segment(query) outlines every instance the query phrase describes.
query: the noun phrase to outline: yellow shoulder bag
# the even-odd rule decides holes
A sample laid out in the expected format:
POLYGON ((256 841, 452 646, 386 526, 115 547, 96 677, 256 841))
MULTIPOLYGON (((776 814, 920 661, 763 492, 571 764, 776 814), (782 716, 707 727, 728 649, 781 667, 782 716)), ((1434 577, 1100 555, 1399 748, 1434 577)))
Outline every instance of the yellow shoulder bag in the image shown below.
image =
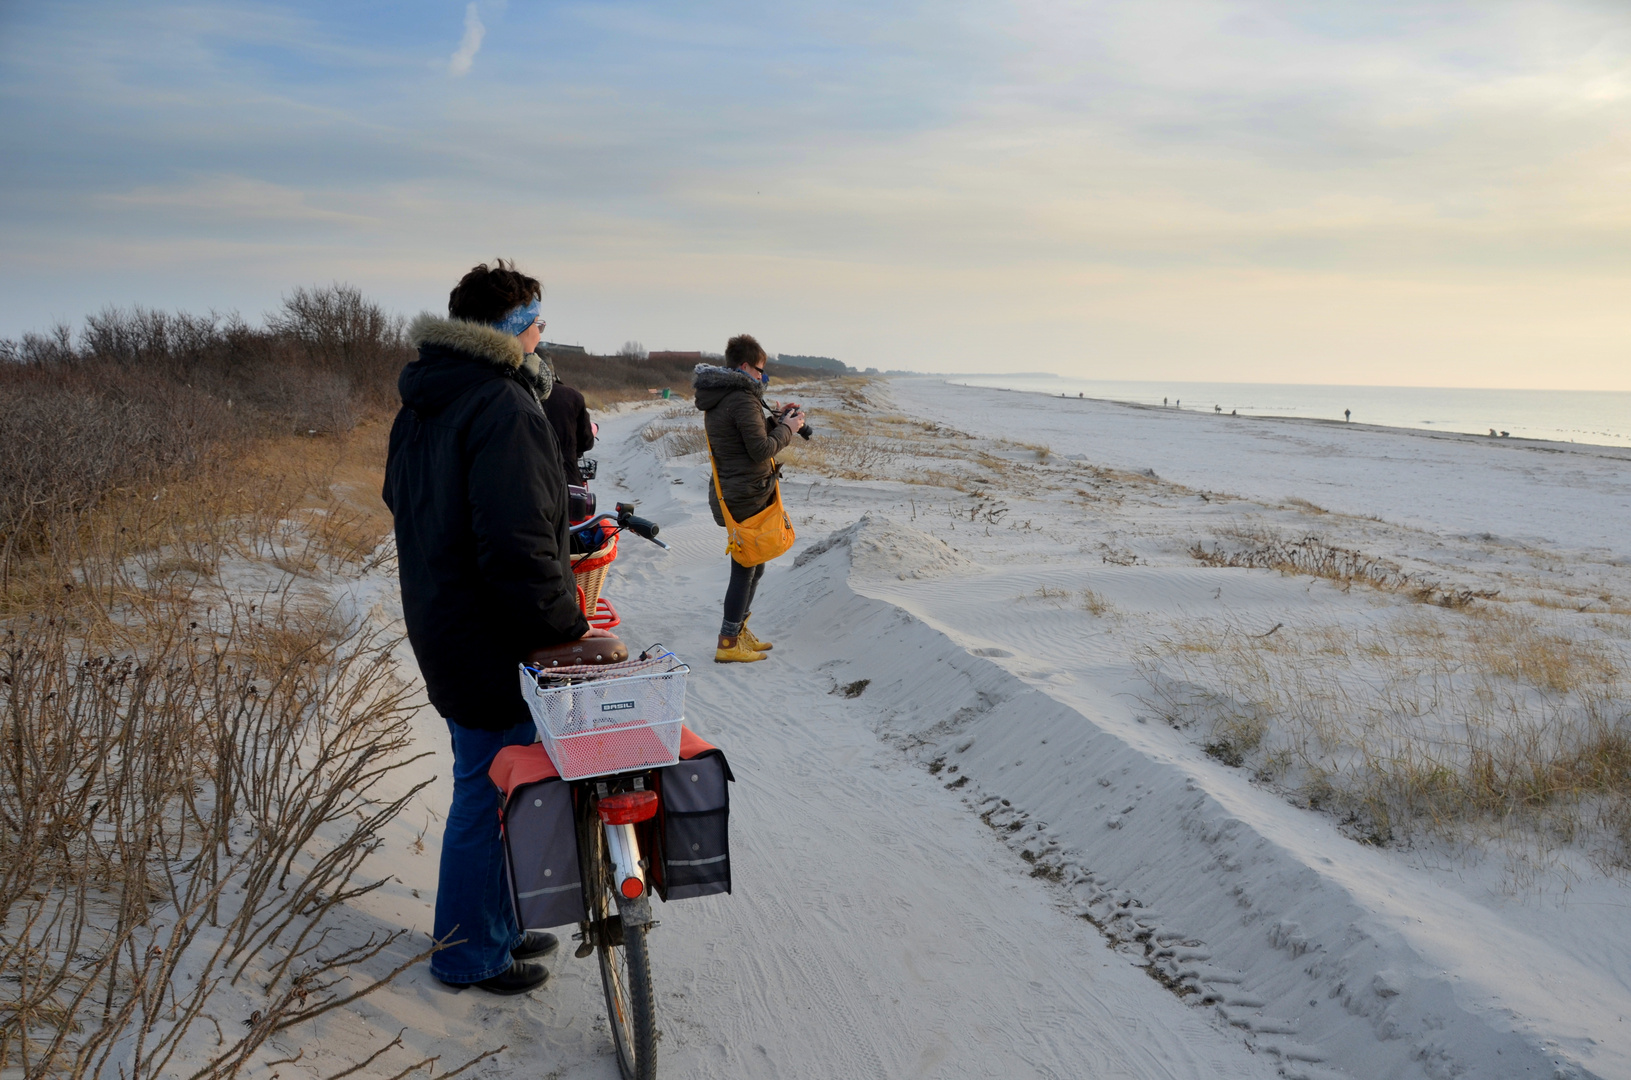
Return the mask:
POLYGON ((740 566, 751 567, 770 561, 789 551, 797 537, 780 498, 779 480, 775 482, 774 498, 766 509, 741 522, 733 520, 723 493, 716 466, 710 451, 710 461, 715 489, 727 530, 727 552, 740 566))

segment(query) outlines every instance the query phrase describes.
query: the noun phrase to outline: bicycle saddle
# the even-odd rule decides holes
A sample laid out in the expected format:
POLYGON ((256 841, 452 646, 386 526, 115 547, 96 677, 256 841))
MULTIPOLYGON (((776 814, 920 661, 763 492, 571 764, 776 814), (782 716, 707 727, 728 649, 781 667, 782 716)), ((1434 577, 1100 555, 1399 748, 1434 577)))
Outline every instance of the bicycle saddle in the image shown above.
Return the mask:
POLYGON ((542 647, 531 651, 525 659, 528 665, 544 669, 580 665, 601 665, 621 662, 628 659, 629 653, 625 645, 617 638, 598 637, 578 640, 561 644, 542 647))

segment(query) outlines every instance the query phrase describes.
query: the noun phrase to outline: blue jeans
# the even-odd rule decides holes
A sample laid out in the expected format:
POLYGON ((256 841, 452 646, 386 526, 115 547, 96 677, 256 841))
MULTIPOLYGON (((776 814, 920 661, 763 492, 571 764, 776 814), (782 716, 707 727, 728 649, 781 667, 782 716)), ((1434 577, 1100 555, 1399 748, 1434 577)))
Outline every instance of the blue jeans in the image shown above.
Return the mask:
POLYGON ((522 941, 505 873, 499 817, 500 794, 488 775, 489 767, 501 748, 535 742, 536 729, 526 722, 504 731, 487 731, 464 727, 448 720, 453 750, 453 798, 444 829, 434 921, 435 938, 459 942, 431 956, 431 974, 449 983, 475 983, 507 971, 511 963, 510 950, 522 941))

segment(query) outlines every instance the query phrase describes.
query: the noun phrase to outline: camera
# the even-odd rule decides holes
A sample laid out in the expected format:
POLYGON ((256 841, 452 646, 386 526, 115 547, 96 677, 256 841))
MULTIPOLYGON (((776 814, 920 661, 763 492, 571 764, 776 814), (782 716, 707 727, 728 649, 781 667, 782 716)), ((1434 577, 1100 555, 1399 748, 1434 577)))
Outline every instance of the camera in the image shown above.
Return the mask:
POLYGON ((575 485, 568 485, 569 517, 569 522, 578 522, 586 520, 595 515, 596 505, 594 493, 587 488, 575 485))
MULTIPOLYGON (((812 437, 813 431, 813 426, 807 414, 804 419, 804 424, 798 429, 798 433, 803 439, 808 440, 812 437)), ((781 409, 774 414, 778 420, 789 411, 790 407, 781 409)))

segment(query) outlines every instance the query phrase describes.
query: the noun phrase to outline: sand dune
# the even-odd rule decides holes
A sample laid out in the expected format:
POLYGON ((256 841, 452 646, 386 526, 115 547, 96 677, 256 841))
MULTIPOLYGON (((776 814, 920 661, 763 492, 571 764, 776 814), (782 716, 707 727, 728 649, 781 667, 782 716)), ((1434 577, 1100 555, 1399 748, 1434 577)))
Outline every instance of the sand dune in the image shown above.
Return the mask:
MULTIPOLYGON (((903 381, 827 402, 819 440, 791 456, 785 490, 802 538, 764 581, 753 625, 778 648, 763 664, 721 667, 708 662, 727 568, 706 505, 707 459, 639 436, 654 408, 605 419, 600 491, 639 498, 674 550, 629 543, 608 584, 632 645, 663 641, 694 662, 687 720, 732 755, 735 895, 666 906, 651 940, 663 1020, 663 1076, 1480 1077, 1631 1075, 1629 909, 1613 837, 1579 809, 1572 839, 1547 830, 1563 817, 1431 824, 1397 816, 1385 838, 1337 797, 1311 809, 1306 764, 1271 768, 1272 748, 1296 733, 1295 717, 1269 715, 1258 744, 1222 754, 1214 721, 1163 718, 1155 683, 1227 676, 1218 642, 1263 633, 1288 666, 1309 643, 1428 625, 1452 654, 1520 615, 1530 634, 1595 642, 1618 664, 1627 636, 1627 463, 1612 453, 1552 454, 1402 433, 1258 424, 903 381), (1208 564, 1190 553, 1275 532, 1368 552, 1411 582, 1497 597, 1444 609, 1401 586, 1208 564), (1186 648, 1215 666, 1173 668, 1186 648)), ((448 992, 418 969, 317 1032, 307 1061, 390 1036, 451 1063, 506 1043, 483 1075, 614 1076, 594 966, 566 956, 547 989, 519 1002, 448 992)), ((357 919, 428 927, 444 781, 398 823, 377 860, 398 882, 360 901, 357 919)), ((354 585, 356 606, 389 623, 396 603, 388 577, 354 585)), ((1440 691, 1440 727, 1416 733, 1452 746, 1454 685, 1440 691)), ((441 720, 421 714, 423 745, 441 750, 441 720)), ((1518 681, 1540 700, 1574 700, 1518 681)))

